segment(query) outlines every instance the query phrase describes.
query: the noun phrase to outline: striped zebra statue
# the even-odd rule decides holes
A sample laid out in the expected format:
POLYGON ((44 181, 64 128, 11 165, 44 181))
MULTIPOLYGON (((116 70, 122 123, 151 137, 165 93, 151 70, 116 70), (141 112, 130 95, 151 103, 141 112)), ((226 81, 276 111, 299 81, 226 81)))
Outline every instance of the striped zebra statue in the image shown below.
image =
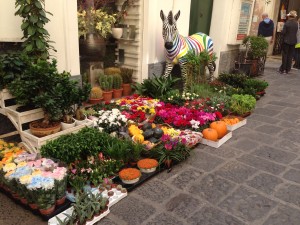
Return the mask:
MULTIPOLYGON (((175 64, 179 64, 181 71, 182 77, 184 84, 184 89, 186 89, 187 65, 186 67, 187 61, 184 56, 190 51, 193 51, 196 55, 205 50, 211 55, 213 54, 213 42, 211 38, 207 35, 200 32, 187 37, 180 35, 178 31, 176 26, 176 22, 180 15, 180 11, 173 17, 172 10, 169 13, 167 18, 161 9, 160 14, 163 24, 163 37, 165 45, 166 61, 166 66, 165 71, 163 76, 167 78, 170 74, 175 64)), ((209 80, 213 80, 213 74, 215 70, 215 63, 211 62, 207 65, 209 72, 209 80)))

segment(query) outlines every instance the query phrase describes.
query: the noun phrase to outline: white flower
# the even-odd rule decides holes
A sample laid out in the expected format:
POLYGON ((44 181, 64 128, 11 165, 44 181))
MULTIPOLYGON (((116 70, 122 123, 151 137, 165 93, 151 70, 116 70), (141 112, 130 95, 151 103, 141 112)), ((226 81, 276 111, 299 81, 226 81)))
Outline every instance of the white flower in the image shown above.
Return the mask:
POLYGON ((113 110, 112 108, 112 114, 117 115, 118 115, 120 111, 118 109, 114 108, 113 110))

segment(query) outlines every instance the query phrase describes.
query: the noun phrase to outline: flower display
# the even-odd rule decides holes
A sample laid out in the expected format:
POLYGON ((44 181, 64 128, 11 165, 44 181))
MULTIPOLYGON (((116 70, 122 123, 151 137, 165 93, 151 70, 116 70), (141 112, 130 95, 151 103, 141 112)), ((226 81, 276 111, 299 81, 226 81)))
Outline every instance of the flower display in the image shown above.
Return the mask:
POLYGON ((100 110, 98 113, 98 119, 97 123, 98 127, 103 129, 104 132, 110 133, 118 131, 120 128, 121 127, 126 125, 127 119, 125 115, 122 115, 119 109, 113 109, 111 110, 100 110))
POLYGON ((139 178, 141 176, 141 172, 137 169, 133 168, 128 168, 121 170, 119 173, 119 175, 120 179, 125 180, 133 180, 139 178))
POLYGON ((140 168, 146 169, 150 169, 154 167, 157 167, 158 165, 158 161, 154 159, 147 158, 145 159, 140 160, 137 162, 137 166, 140 168))
POLYGON ((200 126, 204 126, 211 122, 216 120, 216 114, 214 113, 205 112, 201 110, 193 109, 185 107, 180 107, 169 104, 163 104, 159 107, 157 107, 156 112, 156 120, 162 120, 163 123, 166 123, 178 128, 193 128, 192 126, 200 128, 200 126), (196 125, 195 121, 197 121, 196 125))
POLYGON ((2 158, 0 170, 0 184, 4 186, 5 189, 10 191, 12 194, 16 194, 23 199, 25 199, 24 203, 30 203, 28 204, 36 203, 42 209, 46 209, 55 205, 56 196, 59 197, 64 196, 66 191, 66 185, 67 169, 64 167, 58 167, 58 163, 54 162, 52 159, 44 158, 37 159, 38 155, 35 153, 28 153, 11 143, 7 143, 0 140, 1 150, 0 154, 2 158), (2 161, 6 158, 10 158, 10 160, 2 161))

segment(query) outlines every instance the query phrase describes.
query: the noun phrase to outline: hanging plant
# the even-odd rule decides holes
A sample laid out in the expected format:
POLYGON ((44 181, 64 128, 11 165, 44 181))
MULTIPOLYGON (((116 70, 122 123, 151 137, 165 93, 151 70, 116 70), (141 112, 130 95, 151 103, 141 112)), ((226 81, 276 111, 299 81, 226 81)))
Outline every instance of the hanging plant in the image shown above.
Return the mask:
POLYGON ((26 40, 22 44, 23 50, 27 55, 39 58, 45 59, 49 58, 49 50, 56 51, 52 45, 50 45, 50 36, 48 32, 44 27, 50 20, 47 18, 47 14, 53 15, 45 10, 45 0, 15 0, 15 7, 17 10, 15 14, 23 18, 21 28, 23 32, 23 37, 21 38, 26 40))

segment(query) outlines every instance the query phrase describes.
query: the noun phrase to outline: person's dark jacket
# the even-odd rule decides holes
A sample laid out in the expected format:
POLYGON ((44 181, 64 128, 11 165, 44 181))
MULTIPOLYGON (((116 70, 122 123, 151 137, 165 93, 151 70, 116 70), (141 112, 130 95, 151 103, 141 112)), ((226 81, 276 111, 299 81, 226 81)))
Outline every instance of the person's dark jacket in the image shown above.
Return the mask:
POLYGON ((296 35, 298 30, 298 24, 296 20, 297 19, 289 19, 284 25, 282 32, 283 38, 283 42, 290 45, 295 45, 297 43, 297 39, 296 35))
POLYGON ((267 24, 265 21, 261 21, 259 24, 258 31, 258 36, 268 37, 272 37, 273 35, 274 27, 274 23, 271 19, 267 24))

